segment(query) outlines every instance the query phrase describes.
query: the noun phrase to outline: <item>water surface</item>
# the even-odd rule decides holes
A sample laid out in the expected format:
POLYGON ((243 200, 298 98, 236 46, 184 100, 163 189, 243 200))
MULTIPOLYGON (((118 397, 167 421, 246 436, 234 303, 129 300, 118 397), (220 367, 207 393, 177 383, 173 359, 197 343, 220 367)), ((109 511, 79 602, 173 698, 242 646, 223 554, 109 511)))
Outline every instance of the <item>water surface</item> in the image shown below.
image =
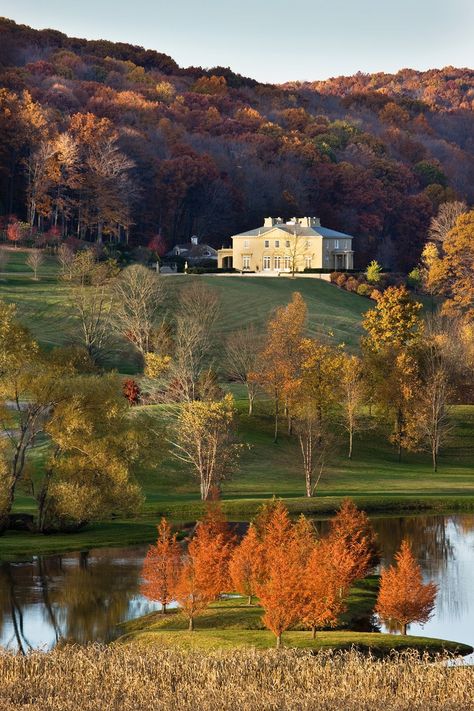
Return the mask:
MULTIPOLYGON (((140 596, 140 572, 147 546, 136 546, 125 549, 102 549, 51 556, 36 556, 26 561, 0 563, 0 645, 12 649, 49 648, 64 641, 83 643, 91 641, 107 642, 118 636, 118 623, 147 613, 160 607, 140 596)), ((454 640, 474 646, 474 514, 449 516, 421 516, 373 518, 383 556, 382 565, 391 563, 403 537, 409 538, 426 579, 433 579, 439 585, 439 593, 433 618, 423 627, 412 624, 409 633, 454 640)))

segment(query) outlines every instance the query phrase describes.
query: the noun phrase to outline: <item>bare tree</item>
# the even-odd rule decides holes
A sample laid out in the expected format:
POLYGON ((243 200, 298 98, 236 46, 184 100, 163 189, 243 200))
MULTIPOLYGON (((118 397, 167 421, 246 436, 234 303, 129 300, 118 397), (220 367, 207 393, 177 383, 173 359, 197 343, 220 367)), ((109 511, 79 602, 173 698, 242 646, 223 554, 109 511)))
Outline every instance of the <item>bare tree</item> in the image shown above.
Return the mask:
POLYGON ((34 249, 29 252, 26 262, 29 267, 33 270, 34 276, 34 280, 38 280, 37 275, 38 269, 44 261, 44 256, 42 252, 38 249, 34 249))
POLYGON ((263 339, 262 334, 258 332, 254 325, 251 325, 230 334, 226 342, 226 370, 229 377, 233 380, 241 383, 247 388, 248 404, 248 414, 252 416, 253 410, 253 405, 258 388, 258 384, 254 378, 249 377, 251 373, 256 372, 258 357, 263 345, 263 339))
POLYGON ((97 263, 91 250, 75 254, 71 269, 73 283, 71 288, 70 301, 75 320, 79 322, 79 341, 85 348, 94 361, 99 362, 113 350, 114 344, 113 316, 114 296, 114 290, 113 286, 116 273, 115 266, 107 262, 97 263))
POLYGON ((290 266, 290 270, 293 278, 295 277, 295 273, 298 271, 298 267, 303 257, 305 241, 300 232, 301 230, 301 225, 297 222, 294 226, 293 236, 286 240, 287 244, 289 241, 289 247, 286 247, 285 256, 289 256, 290 266))
POLYGON ((352 460, 354 434, 362 427, 360 414, 366 390, 363 378, 363 368, 361 360, 355 355, 344 354, 341 359, 341 373, 339 381, 340 399, 340 403, 342 414, 342 423, 348 434, 349 439, 348 454, 348 458, 352 460))
POLYGON ((445 202, 440 205, 437 216, 432 218, 429 232, 431 240, 442 243, 445 241, 447 235, 454 226, 459 216, 467 211, 467 206, 465 202, 457 201, 445 202))
POLYGON ((86 349, 90 356, 95 362, 99 362, 111 351, 113 342, 112 335, 112 324, 113 302, 111 290, 108 284, 91 286, 80 286, 74 289, 72 303, 79 322, 79 341, 86 349))
POLYGON ((311 401, 307 400, 298 406, 293 418, 293 430, 299 441, 305 478, 305 492, 307 497, 312 497, 325 470, 328 459, 332 451, 334 443, 333 437, 329 429, 323 424, 311 401))
POLYGON ((60 275, 62 279, 68 280, 72 280, 72 266, 74 262, 74 252, 69 246, 65 244, 61 244, 58 249, 57 256, 58 261, 60 266, 60 275))
POLYGON ((432 457, 433 471, 438 471, 438 457, 441 446, 445 443, 453 429, 450 408, 458 375, 461 370, 465 355, 459 328, 460 324, 455 321, 448 323, 445 319, 435 316, 427 321, 422 352, 422 371, 423 385, 421 390, 420 415, 419 422, 422 434, 428 446, 432 457))
POLYGON ((242 445, 237 442, 235 415, 232 395, 227 395, 220 401, 198 401, 186 403, 180 408, 170 441, 172 454, 177 459, 190 466, 200 483, 201 500, 207 500, 214 486, 219 488, 223 480, 227 478, 236 466, 242 445))
POLYGON ((212 344, 212 331, 218 316, 219 302, 217 292, 195 281, 190 286, 183 288, 180 294, 176 320, 175 348, 174 357, 170 371, 171 380, 181 399, 192 402, 198 395, 198 389, 199 381, 205 369, 210 367, 210 355, 212 344))
POLYGON ((153 343, 153 336, 158 314, 163 305, 164 291, 163 279, 151 270, 141 265, 135 264, 125 269, 119 276, 115 284, 115 306, 114 316, 115 326, 119 333, 132 343, 142 356, 151 351, 153 343))

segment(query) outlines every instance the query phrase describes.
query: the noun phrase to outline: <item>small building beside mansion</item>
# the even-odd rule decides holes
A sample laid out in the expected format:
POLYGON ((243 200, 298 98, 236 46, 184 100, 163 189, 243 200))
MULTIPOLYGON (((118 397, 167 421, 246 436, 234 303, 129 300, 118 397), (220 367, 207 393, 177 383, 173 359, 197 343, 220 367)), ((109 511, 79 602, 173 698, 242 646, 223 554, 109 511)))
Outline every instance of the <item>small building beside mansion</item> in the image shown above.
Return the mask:
POLYGON ((294 218, 286 223, 279 218, 265 218, 264 226, 232 236, 232 247, 218 250, 218 268, 234 268, 241 271, 258 272, 270 274, 302 272, 306 269, 344 270, 353 268, 352 236, 326 228, 321 226, 319 218, 313 217, 294 218))

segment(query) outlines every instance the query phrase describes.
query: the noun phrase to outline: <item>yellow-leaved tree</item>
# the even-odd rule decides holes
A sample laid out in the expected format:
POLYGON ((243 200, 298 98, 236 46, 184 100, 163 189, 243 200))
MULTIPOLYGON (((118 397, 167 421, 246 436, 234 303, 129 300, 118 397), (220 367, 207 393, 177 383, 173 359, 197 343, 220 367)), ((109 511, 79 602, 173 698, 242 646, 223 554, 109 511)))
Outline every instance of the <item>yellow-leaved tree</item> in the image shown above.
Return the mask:
POLYGON ((192 401, 183 403, 178 412, 175 424, 172 430, 170 442, 172 455, 189 466, 193 474, 199 479, 201 500, 208 500, 214 488, 219 489, 221 484, 235 469, 243 445, 237 441, 235 409, 232 395, 227 394, 221 401, 192 401))

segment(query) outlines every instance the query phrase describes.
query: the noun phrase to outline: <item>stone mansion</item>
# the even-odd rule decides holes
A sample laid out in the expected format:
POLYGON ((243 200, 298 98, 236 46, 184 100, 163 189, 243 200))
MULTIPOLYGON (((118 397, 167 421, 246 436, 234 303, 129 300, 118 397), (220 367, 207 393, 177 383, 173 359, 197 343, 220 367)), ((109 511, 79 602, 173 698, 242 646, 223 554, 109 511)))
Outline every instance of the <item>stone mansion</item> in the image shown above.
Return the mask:
POLYGON ((294 218, 286 223, 279 218, 265 218, 264 226, 232 236, 232 247, 218 250, 218 267, 223 268, 233 267, 238 270, 271 275, 286 273, 302 272, 306 269, 344 270, 353 268, 352 236, 320 226, 320 219, 313 217, 294 218))

